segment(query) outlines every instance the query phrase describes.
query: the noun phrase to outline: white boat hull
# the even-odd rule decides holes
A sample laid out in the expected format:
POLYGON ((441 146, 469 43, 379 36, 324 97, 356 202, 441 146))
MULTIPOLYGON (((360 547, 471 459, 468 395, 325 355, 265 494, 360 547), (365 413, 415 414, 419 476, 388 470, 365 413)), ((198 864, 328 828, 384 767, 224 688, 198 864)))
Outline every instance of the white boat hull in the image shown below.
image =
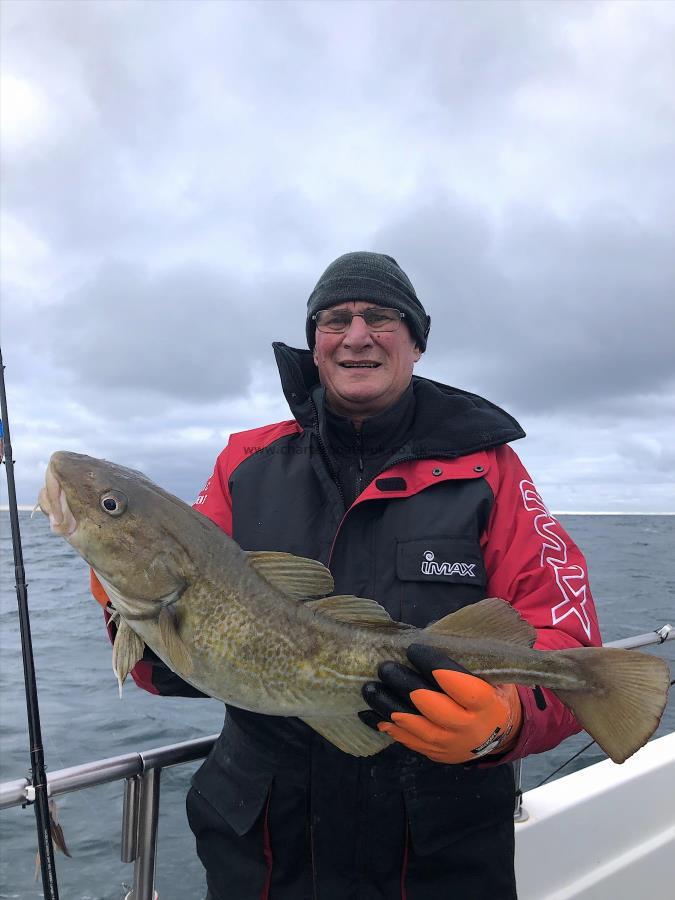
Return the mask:
POLYGON ((516 824, 516 870, 519 900, 664 900, 675 897, 675 733, 652 741, 621 766, 607 760, 525 793, 522 801, 528 820, 516 824))

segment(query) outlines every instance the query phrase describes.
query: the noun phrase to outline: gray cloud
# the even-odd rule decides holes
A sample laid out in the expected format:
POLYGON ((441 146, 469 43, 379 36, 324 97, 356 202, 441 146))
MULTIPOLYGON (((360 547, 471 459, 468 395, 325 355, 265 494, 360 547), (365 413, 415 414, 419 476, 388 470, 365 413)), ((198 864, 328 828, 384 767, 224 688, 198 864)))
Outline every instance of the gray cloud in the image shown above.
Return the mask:
POLYGON ((298 277, 261 277, 249 285, 225 272, 192 265, 153 273, 139 263, 107 262, 100 267, 93 278, 46 312, 46 331, 54 361, 89 392, 99 391, 149 394, 202 403, 247 392, 257 360, 267 357, 271 341, 288 333, 303 337, 303 308, 308 289, 298 277))
POLYGON ((428 353, 433 368, 456 369, 464 377, 510 399, 524 409, 551 410, 592 406, 620 396, 630 403, 632 397, 665 387, 675 376, 672 336, 675 331, 675 305, 672 301, 675 275, 672 234, 627 219, 595 212, 568 223, 546 211, 523 208, 507 212, 499 228, 478 212, 451 200, 415 210, 380 232, 378 244, 402 249, 400 261, 414 279, 431 312, 433 324, 428 353))
POLYGON ((675 382, 672 350, 675 181, 673 164, 675 11, 670 3, 480 3, 115 3, 91 2, 5 3, 0 28, 3 65, 2 332, 17 452, 23 459, 26 501, 31 500, 50 451, 62 447, 103 455, 142 469, 189 500, 203 480, 229 431, 287 416, 271 360, 271 340, 303 345, 304 301, 327 262, 346 250, 371 248, 394 254, 411 277, 433 317, 431 341, 420 373, 484 394, 519 416, 532 436, 520 449, 552 491, 551 505, 578 505, 659 503, 659 484, 673 477, 675 382))

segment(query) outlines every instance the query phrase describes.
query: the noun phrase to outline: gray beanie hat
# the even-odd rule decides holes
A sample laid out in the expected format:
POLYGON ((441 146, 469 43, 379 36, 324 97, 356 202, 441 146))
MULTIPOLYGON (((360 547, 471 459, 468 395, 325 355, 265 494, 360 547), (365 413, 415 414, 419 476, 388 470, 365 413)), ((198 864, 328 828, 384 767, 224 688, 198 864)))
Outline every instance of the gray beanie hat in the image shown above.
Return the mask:
POLYGON ((370 301, 405 312, 405 322, 421 350, 425 350, 431 321, 418 298, 410 281, 398 264, 391 256, 372 252, 360 251, 344 254, 333 261, 321 276, 308 300, 307 309, 306 331, 308 346, 313 351, 315 344, 315 323, 312 318, 318 311, 346 301, 370 301))

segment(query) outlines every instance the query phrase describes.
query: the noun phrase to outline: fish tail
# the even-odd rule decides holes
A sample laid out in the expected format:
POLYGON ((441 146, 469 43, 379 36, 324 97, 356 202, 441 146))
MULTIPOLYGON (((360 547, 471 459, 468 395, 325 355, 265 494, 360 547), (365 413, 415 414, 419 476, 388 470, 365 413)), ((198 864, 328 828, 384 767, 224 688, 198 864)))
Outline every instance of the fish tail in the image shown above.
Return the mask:
POLYGON ((579 691, 555 690, 556 695, 570 708, 581 725, 615 763, 622 763, 647 742, 658 726, 666 704, 670 678, 669 667, 662 659, 635 651, 615 648, 580 648, 568 651, 558 651, 581 668, 588 689, 579 691))

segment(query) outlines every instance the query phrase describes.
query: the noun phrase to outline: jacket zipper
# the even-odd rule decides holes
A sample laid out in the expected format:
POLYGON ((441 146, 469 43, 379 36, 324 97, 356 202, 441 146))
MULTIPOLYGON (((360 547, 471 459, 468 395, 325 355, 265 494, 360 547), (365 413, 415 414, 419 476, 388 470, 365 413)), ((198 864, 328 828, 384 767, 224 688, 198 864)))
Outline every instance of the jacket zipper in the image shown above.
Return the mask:
POLYGON ((362 432, 358 432, 357 438, 358 442, 357 446, 358 454, 358 473, 356 481, 356 485, 355 498, 358 497, 362 490, 363 486, 363 474, 364 470, 363 451, 363 439, 362 432))
MULTIPOLYGON (((334 536, 329 553, 327 565, 330 566, 335 545, 343 524, 350 510, 358 503, 358 498, 347 510, 347 507, 339 523, 334 536)), ((404 462, 412 461, 422 457, 410 456, 397 461, 395 465, 404 462)), ((371 483, 383 472, 389 467, 385 466, 372 476, 371 483)), ((343 504, 345 501, 338 483, 338 488, 343 499, 343 504)))
POLYGON ((319 449, 327 469, 332 479, 335 484, 341 499, 344 508, 346 508, 346 502, 343 491, 336 473, 334 469, 328 452, 322 440, 319 428, 319 420, 318 411, 315 404, 312 399, 312 403, 314 415, 313 430, 317 438, 319 449))
MULTIPOLYGON (((330 549, 327 564, 330 565, 336 541, 348 512, 358 503, 358 499, 347 509, 344 494, 326 448, 321 437, 319 426, 319 417, 316 405, 312 399, 313 417, 313 430, 317 438, 318 444, 322 457, 330 475, 335 484, 343 504, 345 511, 337 527, 330 549)), ((390 468, 408 462, 426 458, 415 454, 399 458, 392 464, 388 464, 383 467, 372 476, 371 483, 383 472, 390 468)), ((453 459, 459 458, 457 454, 450 451, 439 451, 436 455, 444 458, 453 459)), ((362 442, 362 437, 360 437, 359 455, 359 471, 363 473, 362 442)), ((360 476, 359 485, 361 480, 360 476)))

